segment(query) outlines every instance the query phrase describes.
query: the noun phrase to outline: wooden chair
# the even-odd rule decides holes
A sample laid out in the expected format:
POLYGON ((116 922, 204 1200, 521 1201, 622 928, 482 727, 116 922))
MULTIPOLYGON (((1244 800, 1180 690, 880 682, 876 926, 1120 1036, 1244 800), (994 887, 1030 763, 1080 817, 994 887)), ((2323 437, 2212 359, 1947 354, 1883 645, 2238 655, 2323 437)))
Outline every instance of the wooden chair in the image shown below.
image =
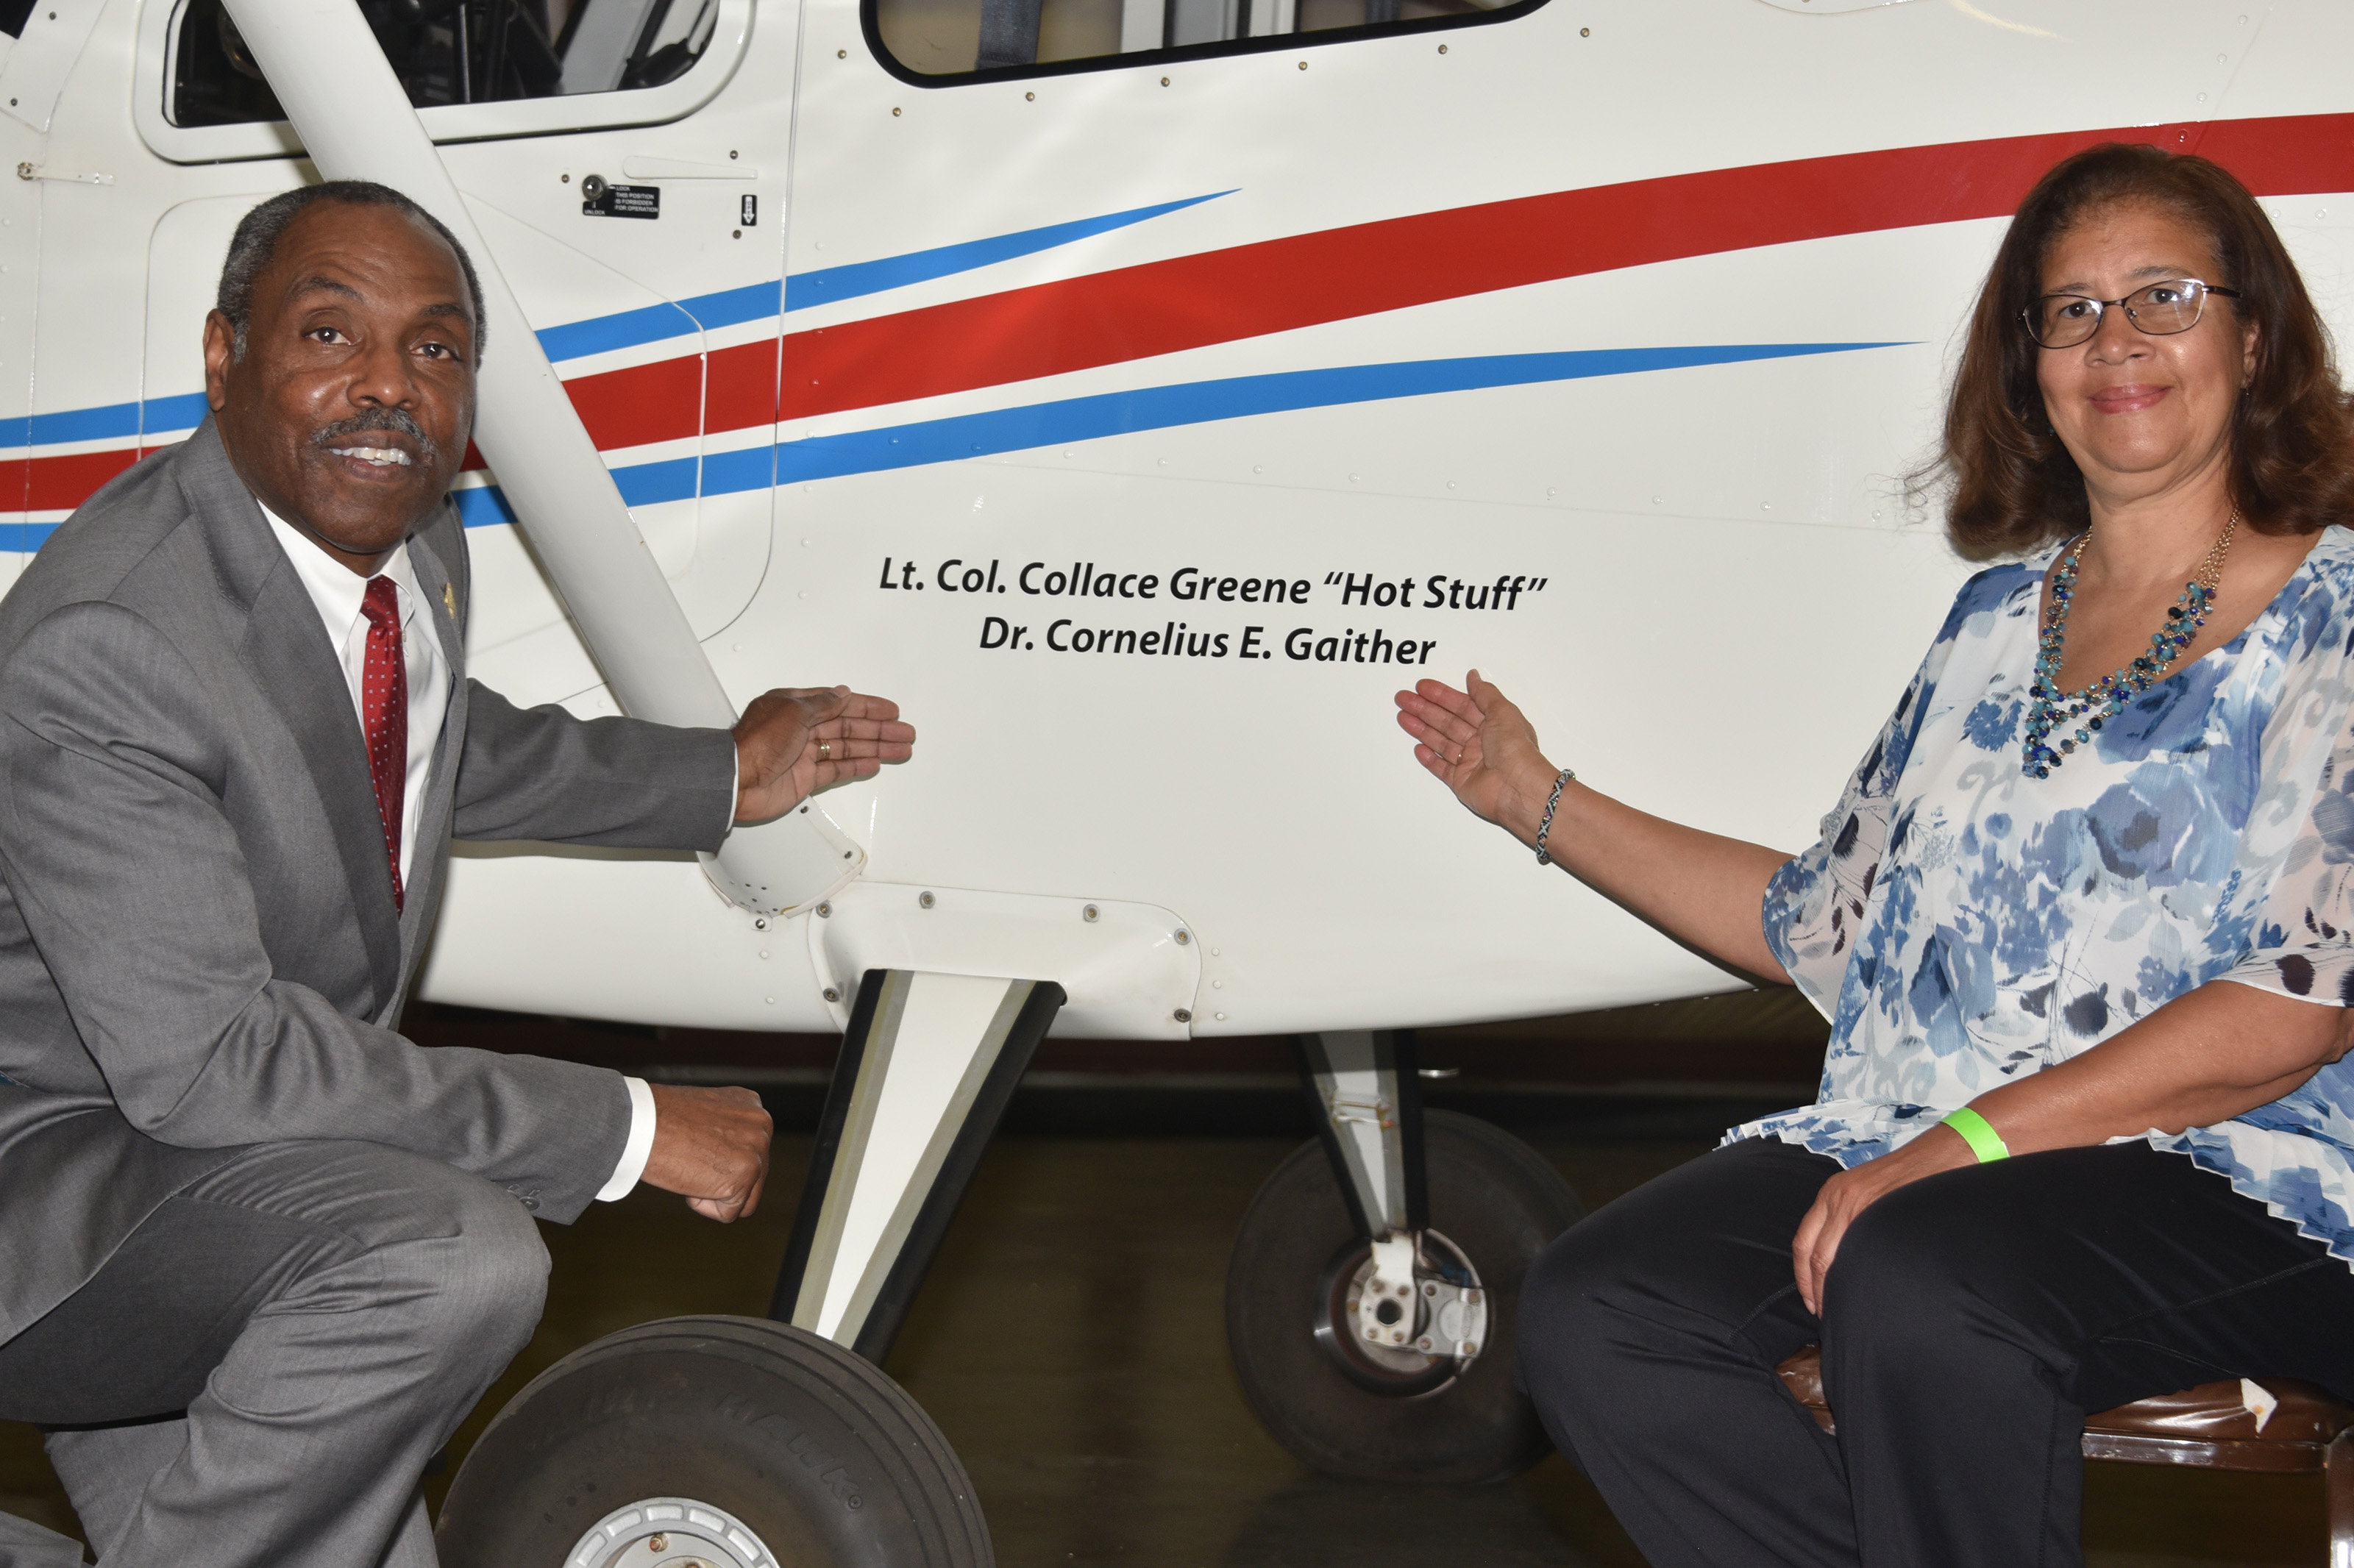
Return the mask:
MULTIPOLYGON (((2326 1479, 2332 1568, 2354 1568, 2354 1409, 2312 1385, 2293 1380, 2254 1379, 2278 1402, 2260 1429, 2237 1382, 2214 1383, 2135 1403, 2088 1417, 2082 1450, 2087 1458, 2242 1471, 2322 1474, 2326 1479)), ((1783 1362, 1777 1370, 1788 1390, 1827 1432, 1836 1430, 1824 1393, 1819 1349, 1810 1346, 1783 1362)))

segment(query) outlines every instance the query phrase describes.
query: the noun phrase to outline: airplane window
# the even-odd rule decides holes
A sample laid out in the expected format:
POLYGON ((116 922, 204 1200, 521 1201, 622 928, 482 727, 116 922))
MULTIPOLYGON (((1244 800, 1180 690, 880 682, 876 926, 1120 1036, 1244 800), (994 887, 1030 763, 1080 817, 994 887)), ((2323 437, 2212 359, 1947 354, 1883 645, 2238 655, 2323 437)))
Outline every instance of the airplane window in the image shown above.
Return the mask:
POLYGON ((1020 74, 1135 62, 1133 57, 1175 50, 1225 53, 1237 48, 1284 47, 1283 41, 1305 34, 1404 30, 1495 19, 1533 9, 1543 0, 867 0, 870 38, 902 74, 919 79, 1003 72, 1020 74))
MULTIPOLYGON (((418 108, 652 88, 674 80, 695 64, 711 42, 719 0, 361 0, 360 8, 418 108)), ((170 101, 172 123, 186 127, 278 121, 285 115, 219 0, 187 0, 174 33, 170 101)))

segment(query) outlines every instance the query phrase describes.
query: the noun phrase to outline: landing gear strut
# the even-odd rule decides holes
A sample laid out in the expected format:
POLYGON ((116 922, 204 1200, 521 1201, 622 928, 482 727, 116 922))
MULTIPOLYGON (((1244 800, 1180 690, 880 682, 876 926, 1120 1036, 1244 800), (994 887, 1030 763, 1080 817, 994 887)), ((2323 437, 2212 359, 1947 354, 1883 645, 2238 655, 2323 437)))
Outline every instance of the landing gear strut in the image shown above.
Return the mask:
POLYGON ((709 1317, 669 1319, 615 1333, 562 1361, 526 1387, 487 1429, 455 1478, 436 1532, 440 1562, 455 1568, 992 1568, 993 1550, 968 1475, 939 1429, 879 1368, 1016 1083, 1065 999, 1055 983, 875 969, 866 972, 843 1046, 769 1319, 709 1317))
POLYGON ((1265 1183, 1246 1217, 1228 1268, 1227 1324, 1230 1348, 1246 1395, 1269 1433, 1302 1461, 1333 1476, 1397 1481, 1462 1482, 1504 1479, 1542 1457, 1549 1445, 1527 1400, 1514 1386, 1515 1313, 1521 1279, 1540 1251, 1584 1213, 1568 1184, 1525 1144, 1483 1121, 1419 1107, 1410 1034, 1365 1033, 1307 1037, 1302 1046, 1322 1128, 1318 1140, 1295 1151, 1265 1183))

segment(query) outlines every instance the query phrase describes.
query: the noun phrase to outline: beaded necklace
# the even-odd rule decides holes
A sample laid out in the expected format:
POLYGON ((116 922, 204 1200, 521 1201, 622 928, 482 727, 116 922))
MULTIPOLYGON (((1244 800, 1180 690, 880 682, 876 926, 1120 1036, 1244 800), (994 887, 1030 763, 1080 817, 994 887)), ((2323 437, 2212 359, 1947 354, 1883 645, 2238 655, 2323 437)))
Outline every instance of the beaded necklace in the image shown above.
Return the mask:
POLYGON ((2031 701, 2022 751, 2022 772, 2041 779, 2133 699, 2165 674, 2203 625, 2212 606, 2225 558, 2241 520, 2235 511, 2151 639, 2150 649, 2126 666, 2073 694, 2063 694, 2057 685, 2063 655, 2065 626, 2075 587, 2079 556, 2090 538, 2089 530, 2065 550, 2052 579, 2050 607, 2045 615, 2035 672, 2029 687, 2031 701), (2052 733, 2074 725, 2073 732, 2051 744, 2052 733))

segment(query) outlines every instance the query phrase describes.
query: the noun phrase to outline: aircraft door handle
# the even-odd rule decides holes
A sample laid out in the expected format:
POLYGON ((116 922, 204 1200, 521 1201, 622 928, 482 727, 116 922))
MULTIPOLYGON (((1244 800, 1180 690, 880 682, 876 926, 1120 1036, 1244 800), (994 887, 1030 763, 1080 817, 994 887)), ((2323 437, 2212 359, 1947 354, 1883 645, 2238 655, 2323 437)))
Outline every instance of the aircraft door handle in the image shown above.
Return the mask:
POLYGON ((81 184, 99 186, 110 186, 115 185, 115 176, 111 174, 98 173, 74 173, 50 170, 26 160, 16 164, 16 175, 21 180, 31 181, 41 180, 81 184))

